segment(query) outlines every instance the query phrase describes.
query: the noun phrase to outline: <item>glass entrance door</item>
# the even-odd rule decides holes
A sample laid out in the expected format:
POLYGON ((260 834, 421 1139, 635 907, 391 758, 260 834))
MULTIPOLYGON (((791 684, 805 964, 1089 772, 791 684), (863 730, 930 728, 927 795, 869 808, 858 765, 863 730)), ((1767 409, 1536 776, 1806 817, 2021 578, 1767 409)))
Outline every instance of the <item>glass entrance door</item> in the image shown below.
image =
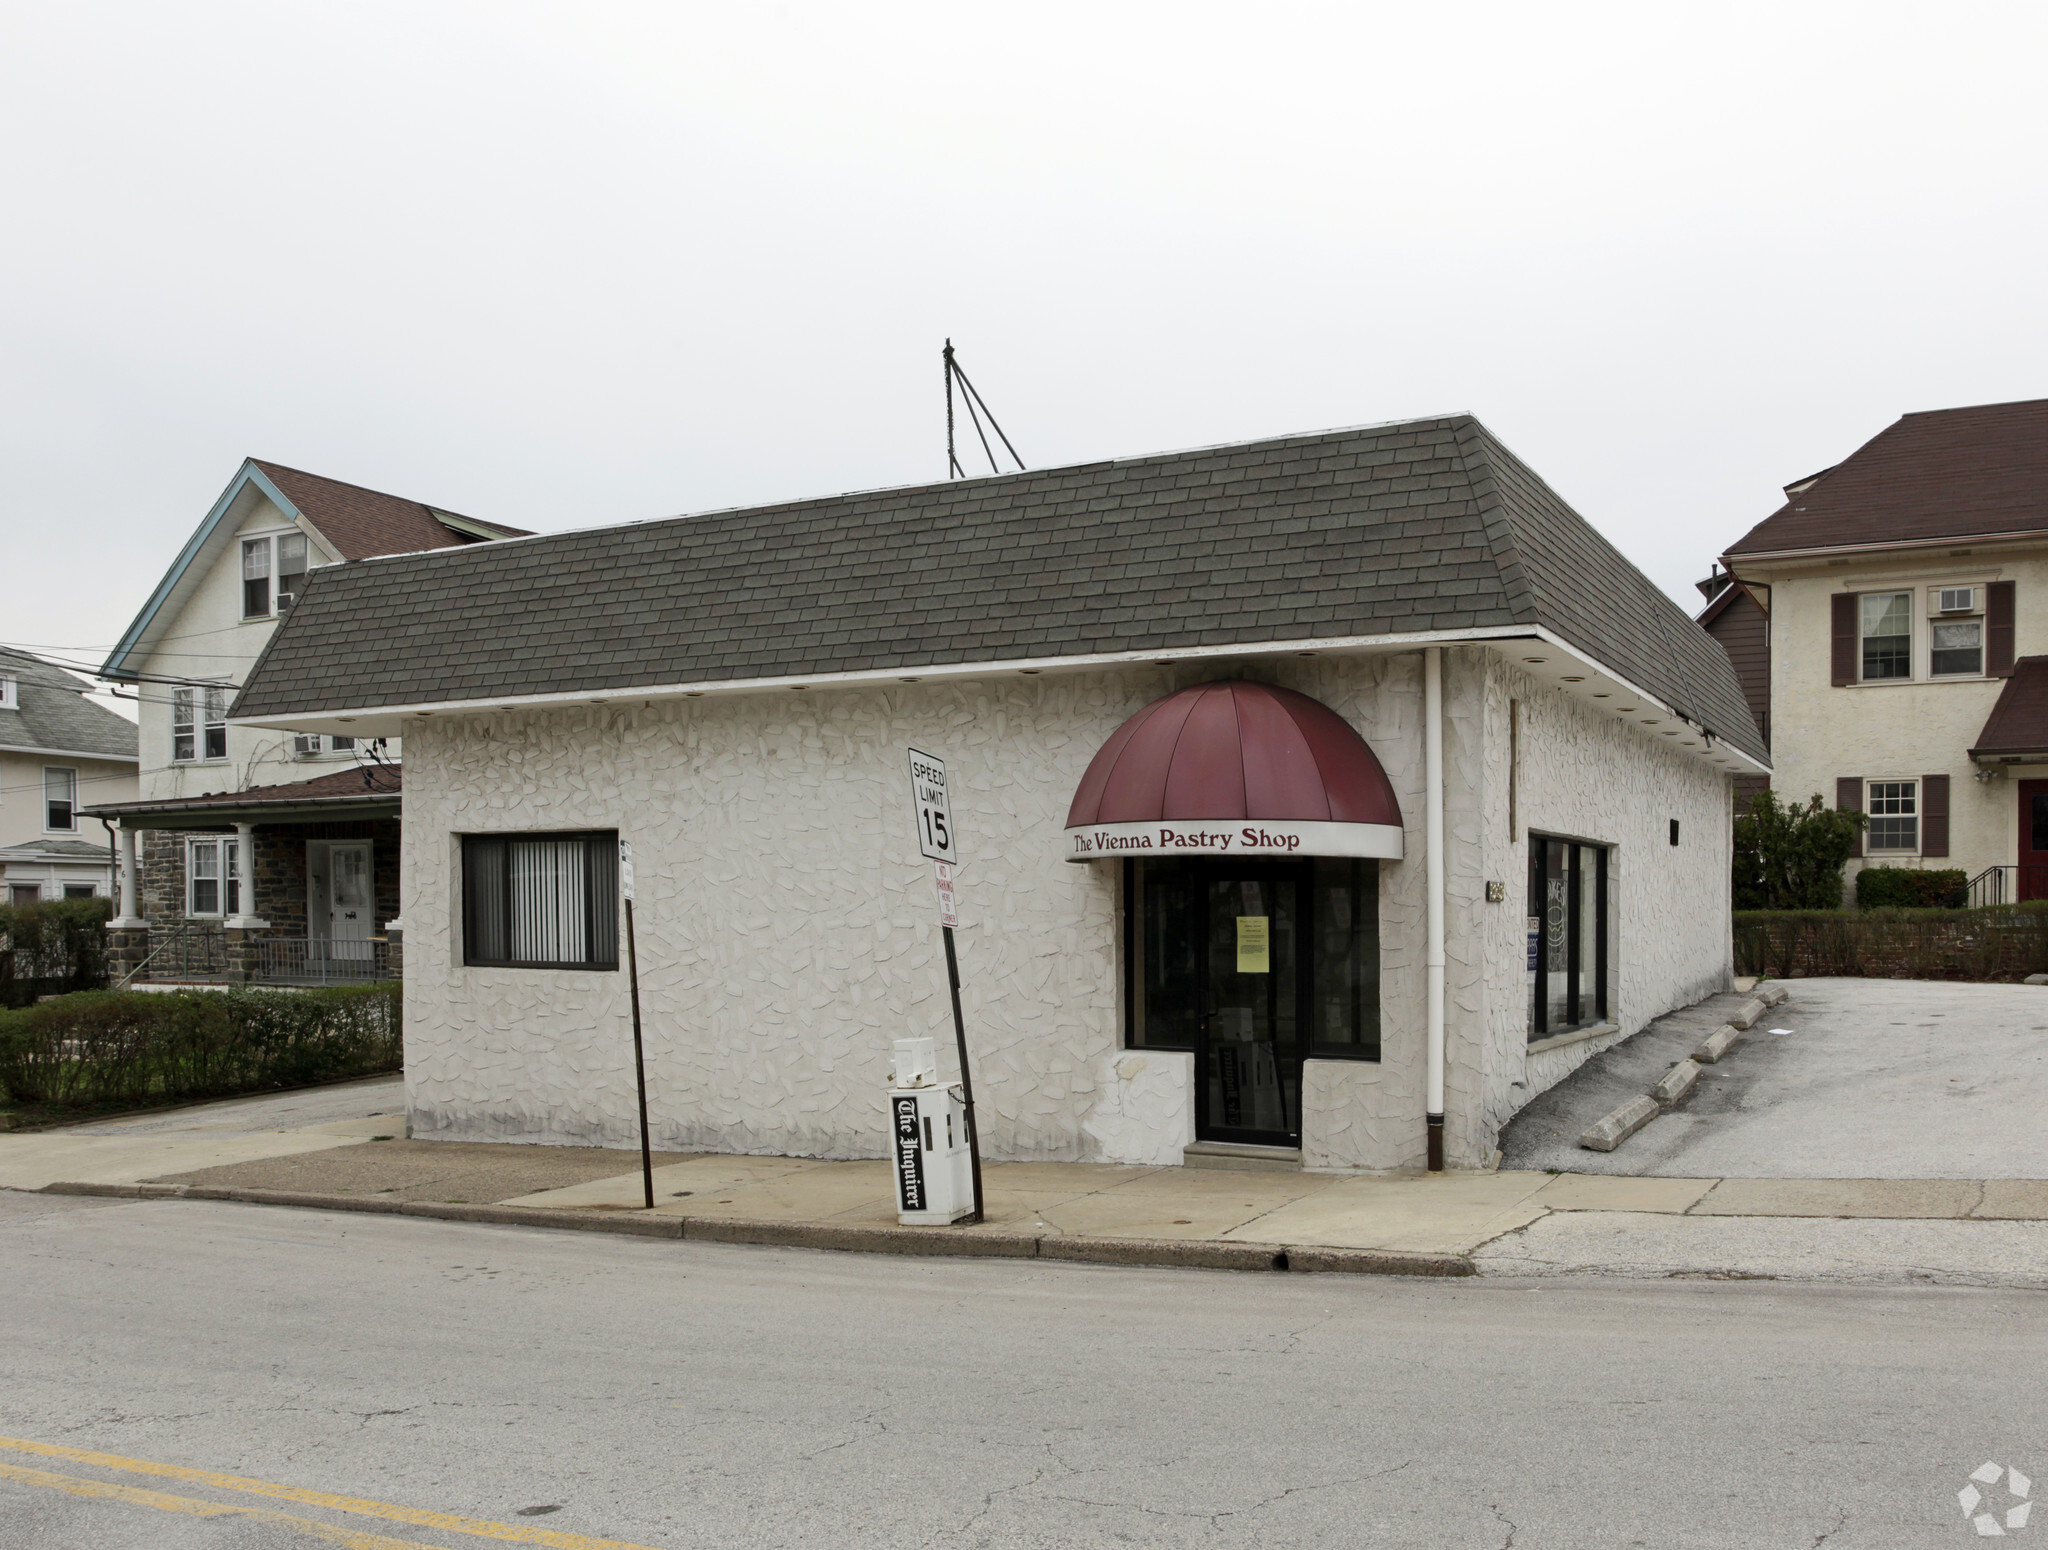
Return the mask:
POLYGON ((1207 959, 1202 981, 1205 994, 1197 1054, 1197 1132, 1198 1138, 1289 1146, 1299 1145, 1302 1050, 1300 1016, 1302 867, 1298 862, 1206 868, 1207 959))

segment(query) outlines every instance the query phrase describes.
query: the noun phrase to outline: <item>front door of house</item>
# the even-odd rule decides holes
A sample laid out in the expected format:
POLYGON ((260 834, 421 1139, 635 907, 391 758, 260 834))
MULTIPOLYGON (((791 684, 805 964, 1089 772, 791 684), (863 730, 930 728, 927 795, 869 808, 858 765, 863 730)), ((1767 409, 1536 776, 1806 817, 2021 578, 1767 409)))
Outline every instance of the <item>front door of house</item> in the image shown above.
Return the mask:
POLYGON ((2048 780, 2022 780, 2016 782, 2018 805, 2017 885, 2015 896, 2020 901, 2048 899, 2048 780))
POLYGON ((369 940, 373 933, 374 897, 370 841, 313 842, 308 859, 309 925, 315 951, 337 960, 368 959, 374 951, 369 940))

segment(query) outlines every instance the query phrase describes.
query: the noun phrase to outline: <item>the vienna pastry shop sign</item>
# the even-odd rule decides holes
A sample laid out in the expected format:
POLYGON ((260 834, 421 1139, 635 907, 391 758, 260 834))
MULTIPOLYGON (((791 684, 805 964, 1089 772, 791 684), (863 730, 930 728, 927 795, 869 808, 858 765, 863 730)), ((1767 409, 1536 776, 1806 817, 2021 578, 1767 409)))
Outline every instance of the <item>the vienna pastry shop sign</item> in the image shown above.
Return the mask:
POLYGON ((1400 826, 1326 821, 1255 821, 1228 819, 1201 821, 1170 820, 1088 825, 1065 830, 1066 860, 1087 861, 1144 857, 1286 857, 1331 856, 1401 859, 1403 831, 1400 826))

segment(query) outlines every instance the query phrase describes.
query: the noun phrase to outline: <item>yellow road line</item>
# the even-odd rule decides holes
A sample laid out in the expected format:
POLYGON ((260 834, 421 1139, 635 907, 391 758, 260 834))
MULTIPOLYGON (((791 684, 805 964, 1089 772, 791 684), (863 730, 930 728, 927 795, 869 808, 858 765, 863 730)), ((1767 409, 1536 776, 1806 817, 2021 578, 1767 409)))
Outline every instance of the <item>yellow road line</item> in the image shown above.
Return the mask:
POLYGON ((129 1458, 22 1439, 0 1437, 0 1448, 116 1470, 174 1479, 423 1527, 437 1528, 508 1542, 549 1546, 556 1550, 652 1550, 645 1546, 538 1527, 520 1526, 310 1490, 224 1473, 129 1458))
POLYGON ((262 1508, 193 1499, 145 1489, 0 1463, 0 1478, 54 1489, 85 1498, 110 1499, 170 1512, 203 1517, 237 1515, 284 1524, 298 1532, 348 1550, 433 1550, 414 1541, 407 1541, 331 1525, 262 1508))

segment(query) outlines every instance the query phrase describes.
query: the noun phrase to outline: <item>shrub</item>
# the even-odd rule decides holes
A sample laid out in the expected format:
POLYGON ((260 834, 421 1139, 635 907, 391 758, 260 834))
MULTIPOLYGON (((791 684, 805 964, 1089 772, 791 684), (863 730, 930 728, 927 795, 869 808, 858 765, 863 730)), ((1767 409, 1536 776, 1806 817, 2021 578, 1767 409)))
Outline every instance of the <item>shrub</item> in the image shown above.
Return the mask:
POLYGON ((1924 870, 1900 867, 1871 867, 1860 871, 1856 880, 1856 905, 1859 910, 1882 908, 1959 908, 1967 897, 1968 877, 1963 869, 1924 870))
POLYGON ((1804 806, 1780 804, 1774 791, 1766 788, 1735 819, 1732 868, 1733 908, 1744 910, 1839 909, 1842 902, 1842 869, 1868 819, 1862 813, 1827 808, 1817 793, 1804 806))
POLYGON ((40 996, 101 988, 107 984, 107 922, 111 919, 112 901, 104 898, 47 901, 24 905, 0 905, 0 1006, 27 1006, 40 996))
POLYGON ((1733 918, 1735 972, 1786 977, 1824 975, 2005 982, 2048 970, 2048 903, 1992 909, 1890 909, 1765 912, 1737 912, 1733 918))
POLYGON ((394 982, 370 986, 291 991, 246 989, 166 993, 86 991, 0 1014, 0 1082, 18 1103, 57 1107, 143 1106, 286 1088, 402 1069, 400 986, 394 982))

